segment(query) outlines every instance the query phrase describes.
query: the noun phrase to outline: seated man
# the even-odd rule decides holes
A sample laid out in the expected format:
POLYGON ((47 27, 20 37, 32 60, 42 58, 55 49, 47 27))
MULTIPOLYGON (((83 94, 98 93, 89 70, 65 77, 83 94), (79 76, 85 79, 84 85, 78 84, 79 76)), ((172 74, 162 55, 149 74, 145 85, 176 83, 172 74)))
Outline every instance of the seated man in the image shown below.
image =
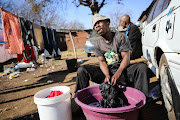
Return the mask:
POLYGON ((144 84, 146 80, 143 75, 145 73, 140 73, 139 69, 133 69, 131 68, 126 70, 126 69, 129 65, 130 61, 130 53, 131 47, 130 43, 125 34, 118 32, 111 32, 109 27, 110 23, 110 19, 105 16, 98 14, 96 14, 92 17, 93 29, 101 36, 96 39, 98 39, 95 45, 95 54, 99 61, 99 67, 83 66, 79 67, 78 72, 77 70, 76 87, 75 93, 78 90, 82 89, 89 86, 89 80, 90 80, 96 83, 100 84, 107 81, 109 84, 114 85, 118 85, 119 83, 124 85, 128 85, 129 82, 133 82, 136 88, 140 90, 146 94, 147 95, 148 88, 147 85, 144 89, 144 84), (125 74, 130 72, 128 71, 132 71, 135 75, 135 78, 130 81, 127 78, 127 74, 125 74))
MULTIPOLYGON (((142 50, 141 33, 138 27, 130 21, 130 19, 129 15, 126 14, 122 16, 120 20, 120 23, 123 29, 126 29, 126 35, 131 45, 132 49, 130 56, 130 60, 133 60, 139 58, 143 55, 142 50)), ((137 81, 135 82, 134 83, 134 87, 140 90, 147 96, 148 96, 148 88, 149 84, 148 71, 147 65, 143 63, 138 63, 130 65, 129 65, 127 69, 128 72, 127 73, 128 81, 137 81)))

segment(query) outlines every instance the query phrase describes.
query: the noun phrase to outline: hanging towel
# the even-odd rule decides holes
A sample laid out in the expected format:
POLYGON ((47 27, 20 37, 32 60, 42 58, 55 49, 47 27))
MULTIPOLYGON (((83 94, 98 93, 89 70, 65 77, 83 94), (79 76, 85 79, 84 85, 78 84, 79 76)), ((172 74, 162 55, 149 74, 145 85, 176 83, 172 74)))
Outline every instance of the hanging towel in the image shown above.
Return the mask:
POLYGON ((25 48, 25 52, 24 50, 22 55, 18 55, 18 60, 21 60, 23 58, 23 61, 27 63, 31 61, 32 59, 36 61, 37 60, 37 56, 36 58, 35 54, 38 53, 38 49, 33 49, 33 47, 37 46, 37 43, 34 35, 33 24, 28 20, 23 19, 25 18, 18 17, 19 23, 20 23, 21 33, 24 43, 24 46, 26 46, 25 48), (23 54, 23 57, 22 56, 23 54))
POLYGON ((55 57, 57 57, 61 55, 60 49, 58 47, 56 35, 56 30, 54 29, 52 29, 53 41, 53 49, 54 49, 56 53, 55 57))
POLYGON ((21 53, 25 50, 23 41, 21 36, 21 32, 18 20, 18 17, 15 15, 1 8, 0 7, 1 12, 2 22, 3 31, 4 35, 4 41, 5 41, 9 42, 5 45, 6 49, 9 49, 9 53, 12 54, 23 54, 21 53))
MULTIPOLYGON (((51 57, 53 50, 52 46, 49 41, 48 28, 46 28, 43 26, 41 26, 43 38, 44 46, 45 51, 44 49, 45 52, 46 50, 47 55, 50 55, 51 57), (47 52, 48 52, 48 53, 47 54, 47 52)), ((49 57, 47 56, 45 55, 45 57, 49 57)))
POLYGON ((42 31, 41 26, 37 25, 38 24, 33 23, 33 27, 35 39, 37 43, 37 47, 38 45, 39 50, 43 50, 44 48, 44 44, 42 38, 42 31))
POLYGON ((49 53, 50 51, 50 55, 54 56, 53 55, 54 52, 55 54, 55 51, 53 52, 53 43, 54 45, 53 40, 53 36, 52 32, 50 28, 45 29, 47 30, 46 33, 47 31, 48 39, 48 44, 50 49, 49 53))
POLYGON ((38 60, 39 56, 38 55, 38 48, 36 46, 32 46, 31 49, 31 54, 34 54, 33 55, 34 58, 33 58, 35 61, 38 60), (32 52, 33 52, 34 53, 32 53, 32 52))
MULTIPOLYGON (((8 60, 13 58, 17 58, 17 54, 10 54, 8 53, 8 49, 5 49, 5 44, 0 44, 0 63, 2 63, 8 61, 8 60)), ((0 42, 3 42, 4 40, 3 34, 3 30, 0 30, 0 42)))
POLYGON ((29 20, 25 20, 24 18, 19 17, 18 19, 20 24, 21 32, 23 40, 25 44, 23 45, 27 46, 25 45, 33 46, 37 46, 37 44, 35 38, 33 29, 33 25, 29 20))

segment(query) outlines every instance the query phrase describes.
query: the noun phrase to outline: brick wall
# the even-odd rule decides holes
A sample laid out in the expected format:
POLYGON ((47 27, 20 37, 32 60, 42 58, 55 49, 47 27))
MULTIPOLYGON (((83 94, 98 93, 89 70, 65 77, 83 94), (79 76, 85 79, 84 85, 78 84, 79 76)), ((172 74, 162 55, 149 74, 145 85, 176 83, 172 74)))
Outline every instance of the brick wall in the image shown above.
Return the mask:
MULTIPOLYGON (((73 32, 71 33, 74 40, 75 46, 77 49, 80 48, 84 48, 86 40, 87 40, 87 36, 91 35, 89 33, 89 32, 84 31, 80 31, 78 32, 73 32)), ((70 34, 65 34, 66 41, 67 49, 73 49, 73 47, 71 39, 69 35, 70 34)))
POLYGON ((66 51, 67 49, 66 41, 65 34, 66 34, 68 33, 58 32, 56 33, 57 43, 57 44, 60 50, 62 51, 66 51))

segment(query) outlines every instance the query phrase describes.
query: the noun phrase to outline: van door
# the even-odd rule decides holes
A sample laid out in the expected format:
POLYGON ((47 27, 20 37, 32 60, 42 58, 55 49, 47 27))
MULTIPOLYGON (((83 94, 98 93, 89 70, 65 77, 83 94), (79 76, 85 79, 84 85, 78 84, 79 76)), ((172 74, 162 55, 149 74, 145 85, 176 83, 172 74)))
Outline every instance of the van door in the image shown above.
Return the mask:
POLYGON ((159 30, 161 18, 161 14, 163 7, 163 5, 166 0, 157 0, 154 4, 153 8, 152 8, 150 13, 147 19, 147 25, 144 29, 142 35, 144 36, 142 36, 143 52, 144 57, 146 57, 151 63, 151 60, 154 65, 156 64, 154 60, 155 60, 154 57, 154 46, 157 41, 159 37, 159 30))
POLYGON ((152 21, 150 21, 152 22, 148 24, 145 28, 143 32, 143 40, 144 38, 143 44, 149 47, 153 47, 158 38, 159 31, 158 33, 159 29, 159 25, 160 21, 159 17, 158 17, 152 21))

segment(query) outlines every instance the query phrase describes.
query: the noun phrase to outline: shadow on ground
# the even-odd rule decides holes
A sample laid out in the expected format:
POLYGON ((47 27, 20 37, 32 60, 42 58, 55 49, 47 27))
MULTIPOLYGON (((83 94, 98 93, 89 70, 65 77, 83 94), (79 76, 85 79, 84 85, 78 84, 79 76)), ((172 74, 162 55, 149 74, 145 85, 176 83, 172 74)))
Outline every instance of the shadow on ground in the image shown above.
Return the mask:
POLYGON ((9 93, 16 92, 20 91, 34 88, 43 86, 48 85, 54 83, 63 82, 65 78, 68 73, 67 69, 66 71, 65 69, 64 71, 52 72, 45 75, 39 76, 37 77, 44 77, 42 78, 35 83, 30 84, 26 85, 19 86, 15 87, 2 90, 0 90, 0 95, 3 94, 9 93))

